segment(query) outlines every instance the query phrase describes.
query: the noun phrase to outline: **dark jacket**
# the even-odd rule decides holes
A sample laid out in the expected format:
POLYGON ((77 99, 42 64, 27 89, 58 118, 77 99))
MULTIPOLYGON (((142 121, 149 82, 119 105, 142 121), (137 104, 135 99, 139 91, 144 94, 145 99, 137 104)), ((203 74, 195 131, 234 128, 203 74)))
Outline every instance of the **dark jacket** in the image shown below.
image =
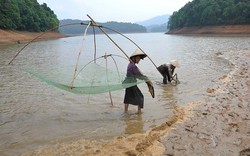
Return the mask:
POLYGON ((173 79, 172 76, 174 72, 175 68, 172 64, 163 64, 158 67, 157 68, 159 72, 160 72, 163 77, 163 83, 166 84, 167 84, 167 81, 170 83, 172 80, 173 79))

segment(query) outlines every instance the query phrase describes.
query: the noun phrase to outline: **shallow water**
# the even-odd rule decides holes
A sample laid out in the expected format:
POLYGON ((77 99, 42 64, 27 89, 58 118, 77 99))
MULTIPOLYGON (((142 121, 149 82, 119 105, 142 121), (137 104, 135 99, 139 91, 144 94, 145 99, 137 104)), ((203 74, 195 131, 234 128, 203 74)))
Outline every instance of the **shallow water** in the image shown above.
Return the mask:
MULTIPOLYGON (((42 146, 82 139, 107 139, 119 135, 126 135, 144 132, 150 128, 160 124, 170 118, 173 114, 173 107, 177 105, 182 105, 196 101, 203 101, 206 93, 207 88, 212 87, 218 78, 230 72, 233 67, 228 61, 217 56, 220 53, 225 53, 229 51, 235 51, 250 50, 250 38, 237 36, 195 36, 165 35, 158 33, 149 33, 145 34, 128 34, 127 36, 137 43, 150 57, 156 65, 166 63, 172 59, 179 59, 182 67, 176 70, 181 83, 176 86, 171 84, 165 85, 161 84, 162 78, 150 61, 146 58, 138 65, 144 74, 150 76, 154 84, 156 97, 153 99, 148 92, 145 84, 138 85, 145 97, 145 107, 142 115, 136 115, 136 106, 130 106, 128 115, 123 113, 123 102, 124 90, 112 92, 113 107, 111 106, 108 93, 92 95, 78 95, 66 92, 45 84, 19 68, 25 66, 57 66, 62 67, 68 65, 74 65, 80 48, 89 49, 93 49, 92 36, 87 36, 83 46, 81 45, 82 37, 74 37, 55 40, 38 42, 30 44, 16 59, 12 65, 7 65, 10 60, 23 45, 0 46, 0 69, 1 73, 0 92, 0 155, 16 155, 42 146)), ((97 51, 101 53, 117 53, 118 49, 109 40, 105 40, 105 35, 97 35, 97 51)), ((117 35, 110 35, 129 55, 136 47, 127 42, 117 35)), ((120 69, 124 71, 128 64, 121 62, 120 69)), ((87 53, 82 55, 88 60, 94 55, 87 53)))

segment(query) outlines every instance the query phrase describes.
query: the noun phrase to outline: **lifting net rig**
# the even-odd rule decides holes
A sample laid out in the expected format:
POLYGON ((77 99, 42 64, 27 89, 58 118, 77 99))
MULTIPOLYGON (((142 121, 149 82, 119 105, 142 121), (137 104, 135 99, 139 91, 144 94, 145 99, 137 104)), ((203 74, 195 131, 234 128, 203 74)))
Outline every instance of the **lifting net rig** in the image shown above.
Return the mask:
MULTIPOLYGON (((111 31, 120 35, 135 45, 139 49, 146 54, 136 43, 129 38, 123 34, 117 31, 107 27, 102 26, 98 24, 88 15, 87 15, 91 20, 87 23, 82 22, 80 23, 73 23, 62 25, 52 29, 48 30, 47 32, 56 29, 60 27, 72 25, 85 25, 86 27, 84 33, 82 46, 78 54, 76 63, 73 70, 72 66, 69 68, 65 67, 61 68, 56 67, 46 68, 41 67, 31 68, 25 68, 26 71, 40 80, 48 84, 66 91, 77 94, 97 94, 102 93, 109 92, 111 101, 112 104, 111 92, 113 91, 120 90, 126 88, 145 82, 144 80, 137 79, 137 82, 127 83, 122 83, 126 77, 125 73, 120 72, 115 58, 118 57, 126 60, 127 62, 131 61, 129 57, 123 49, 108 35, 104 29, 111 31), (95 28, 97 28, 123 53, 124 57, 116 54, 107 54, 97 57, 96 54, 96 39, 95 28), (82 66, 79 65, 80 59, 81 54, 84 48, 84 41, 87 34, 87 30, 91 27, 93 28, 94 44, 94 58, 86 64, 82 66), (115 70, 109 68, 109 63, 110 58, 115 66, 115 70), (105 66, 98 64, 98 60, 102 60, 101 59, 105 61, 105 66)), ((9 63, 10 65, 20 52, 32 42, 38 38, 46 33, 46 31, 25 45, 13 58, 9 63)), ((152 58, 148 57, 155 67, 158 68, 151 59, 152 58)))

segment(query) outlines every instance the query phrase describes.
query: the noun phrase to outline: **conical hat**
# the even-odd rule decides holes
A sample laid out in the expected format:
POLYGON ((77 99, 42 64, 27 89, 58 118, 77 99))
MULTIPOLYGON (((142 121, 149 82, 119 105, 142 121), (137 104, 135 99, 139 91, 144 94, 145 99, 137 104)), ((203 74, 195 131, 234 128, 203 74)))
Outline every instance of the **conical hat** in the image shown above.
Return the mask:
POLYGON ((178 60, 171 60, 170 63, 174 66, 178 68, 180 67, 180 64, 178 60))
POLYGON ((148 56, 140 50, 138 49, 137 49, 131 54, 130 58, 134 57, 135 56, 140 56, 142 60, 143 59, 148 56))

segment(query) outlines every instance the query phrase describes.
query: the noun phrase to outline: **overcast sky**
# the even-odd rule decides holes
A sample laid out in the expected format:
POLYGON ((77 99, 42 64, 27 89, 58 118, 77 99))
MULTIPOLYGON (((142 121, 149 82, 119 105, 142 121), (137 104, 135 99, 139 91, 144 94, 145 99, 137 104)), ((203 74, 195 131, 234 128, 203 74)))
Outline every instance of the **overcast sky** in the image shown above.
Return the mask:
POLYGON ((86 15, 89 14, 95 21, 100 22, 114 21, 121 22, 138 22, 146 20, 156 16, 167 14, 171 14, 175 11, 177 11, 188 2, 192 0, 38 0, 39 4, 45 3, 52 9, 57 16, 59 20, 64 19, 72 19, 89 20, 86 15))

